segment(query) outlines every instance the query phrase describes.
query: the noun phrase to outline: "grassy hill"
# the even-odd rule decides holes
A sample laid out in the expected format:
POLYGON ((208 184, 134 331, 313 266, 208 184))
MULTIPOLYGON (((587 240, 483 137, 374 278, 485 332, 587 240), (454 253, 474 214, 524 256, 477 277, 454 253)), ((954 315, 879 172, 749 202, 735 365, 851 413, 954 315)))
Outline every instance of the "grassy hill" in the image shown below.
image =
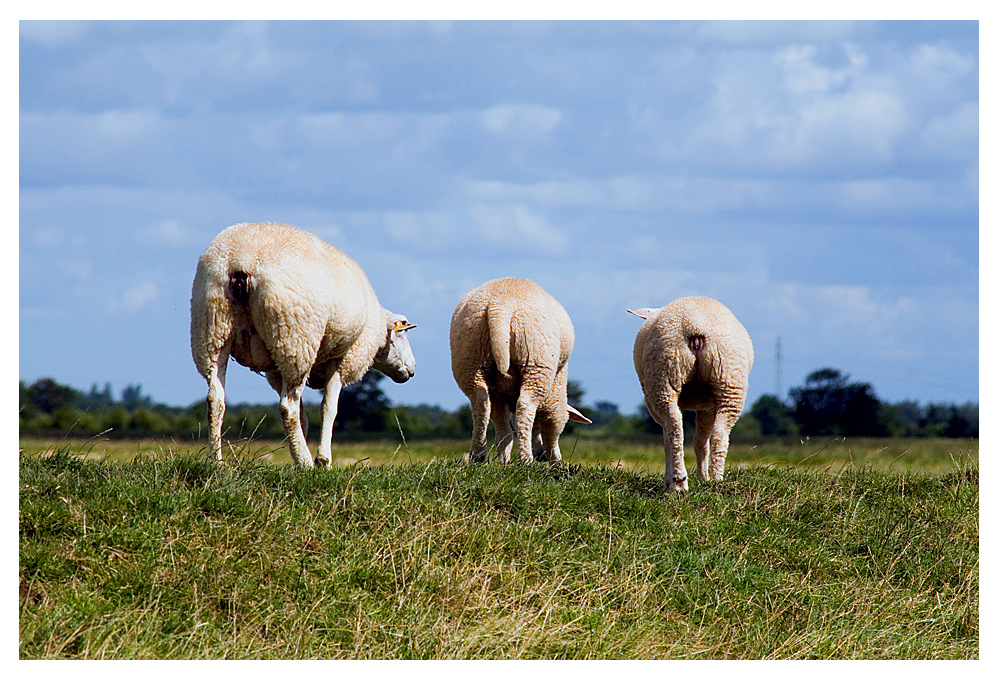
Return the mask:
POLYGON ((952 454, 950 465, 931 474, 844 466, 829 473, 771 464, 734 465, 723 483, 697 484, 685 496, 662 496, 659 473, 624 465, 467 465, 452 459, 410 461, 394 452, 395 465, 349 465, 307 472, 250 458, 219 466, 198 453, 173 452, 126 461, 86 458, 81 446, 64 445, 48 455, 20 453, 20 658, 452 658, 529 659, 768 658, 965 659, 978 657, 978 459, 952 454))

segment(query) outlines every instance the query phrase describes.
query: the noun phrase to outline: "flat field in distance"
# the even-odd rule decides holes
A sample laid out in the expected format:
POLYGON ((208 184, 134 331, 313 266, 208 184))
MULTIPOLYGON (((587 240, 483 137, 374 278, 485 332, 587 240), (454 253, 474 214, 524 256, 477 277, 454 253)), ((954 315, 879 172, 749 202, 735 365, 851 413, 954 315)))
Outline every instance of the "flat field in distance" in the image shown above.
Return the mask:
POLYGON ((692 484, 687 495, 662 495, 662 447, 655 439, 627 442, 567 437, 562 446, 567 466, 464 464, 465 441, 334 443, 339 463, 330 469, 300 470, 285 464, 288 449, 279 442, 236 442, 224 466, 209 459, 202 445, 161 441, 21 442, 19 462, 19 657, 28 659, 977 659, 979 655, 979 498, 978 443, 949 440, 816 440, 733 446, 724 482, 692 484))
MULTIPOLYGON (((837 473, 850 469, 939 474, 967 462, 978 464, 979 440, 911 438, 851 439, 825 437, 809 439, 761 439, 751 443, 732 443, 725 469, 760 465, 837 473)), ((628 470, 662 474, 664 467, 663 445, 660 437, 596 438, 564 436, 561 442, 563 458, 567 464, 608 465, 628 470)), ((333 440, 333 454, 336 465, 351 465, 361 462, 367 465, 400 464, 441 460, 460 460, 468 447, 467 440, 424 440, 406 441, 399 437, 362 442, 333 440)), ((96 439, 84 441, 21 439, 20 448, 23 453, 53 452, 67 445, 88 458, 123 461, 153 456, 205 454, 206 444, 165 439, 131 440, 96 439)), ((280 441, 254 441, 244 440, 226 441, 226 458, 282 464, 292 463, 286 444, 280 441)), ((686 467, 693 475, 695 459, 691 446, 686 446, 686 467)), ((310 441, 313 455, 317 446, 310 441)))

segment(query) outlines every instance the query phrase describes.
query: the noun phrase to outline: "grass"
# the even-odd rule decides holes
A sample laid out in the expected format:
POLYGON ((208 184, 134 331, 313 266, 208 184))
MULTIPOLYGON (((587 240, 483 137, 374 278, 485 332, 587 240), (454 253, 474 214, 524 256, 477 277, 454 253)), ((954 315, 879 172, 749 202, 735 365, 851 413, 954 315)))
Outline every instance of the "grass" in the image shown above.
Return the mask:
MULTIPOLYGON (((266 461, 286 455, 278 444, 243 444, 231 463, 219 466, 192 447, 173 444, 83 444, 22 442, 20 465, 20 658, 645 659, 655 658, 852 659, 966 659, 978 657, 978 443, 923 448, 915 441, 889 452, 890 442, 800 444, 788 456, 782 443, 735 451, 725 482, 693 485, 687 495, 663 497, 650 443, 617 444, 579 439, 570 466, 466 465, 458 461, 464 442, 338 445, 340 454, 359 462, 306 472, 266 461)), ((574 449, 572 439, 562 442, 566 459, 574 449)))
MULTIPOLYGON (((765 465, 806 471, 839 473, 847 468, 900 472, 944 473, 965 461, 978 459, 978 440, 930 439, 922 438, 848 439, 827 437, 811 439, 763 439, 749 443, 733 443, 726 464, 727 469, 765 465)), ((561 443, 563 457, 568 464, 609 465, 632 471, 662 474, 664 467, 662 436, 650 435, 621 438, 563 436, 561 443)), ((341 466, 362 463, 369 465, 400 464, 460 459, 468 448, 468 440, 339 441, 335 439, 333 447, 334 463, 341 466)), ((204 452, 204 443, 175 441, 170 439, 114 440, 95 438, 85 442, 50 439, 27 439, 20 442, 20 452, 30 454, 51 453, 69 446, 88 459, 125 462, 138 458, 151 458, 204 452)), ((287 447, 282 441, 236 439, 226 443, 226 458, 284 464, 292 462, 287 447)), ((687 472, 694 470, 692 448, 687 445, 687 472)))

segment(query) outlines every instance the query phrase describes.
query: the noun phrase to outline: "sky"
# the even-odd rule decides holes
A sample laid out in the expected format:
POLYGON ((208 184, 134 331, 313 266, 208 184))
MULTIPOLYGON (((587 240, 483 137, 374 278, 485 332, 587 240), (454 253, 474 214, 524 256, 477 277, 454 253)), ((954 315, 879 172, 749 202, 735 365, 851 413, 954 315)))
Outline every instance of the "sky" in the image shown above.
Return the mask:
MULTIPOLYGON (((467 404, 451 375, 447 333, 451 315, 463 293, 495 277, 516 276, 534 279, 562 303, 575 324, 576 343, 568 374, 584 388, 584 405, 607 400, 630 414, 643 402, 631 355, 640 321, 625 309, 662 306, 684 295, 709 295, 729 307, 751 334, 755 350, 747 407, 763 394, 786 393, 814 370, 830 366, 871 385, 882 401, 979 402, 979 35, 977 22, 562 21, 552 22, 69 22, 19 22, 19 379, 29 383, 46 376, 85 391, 109 382, 115 394, 135 383, 157 402, 185 406, 204 399, 207 386, 190 359, 190 291, 198 256, 221 229, 239 222, 281 221, 314 232, 362 265, 384 306, 419 325, 410 333, 417 373, 407 384, 380 383, 394 404, 467 404)), ((264 379, 233 363, 227 377, 227 401, 273 403, 277 398, 264 379)))

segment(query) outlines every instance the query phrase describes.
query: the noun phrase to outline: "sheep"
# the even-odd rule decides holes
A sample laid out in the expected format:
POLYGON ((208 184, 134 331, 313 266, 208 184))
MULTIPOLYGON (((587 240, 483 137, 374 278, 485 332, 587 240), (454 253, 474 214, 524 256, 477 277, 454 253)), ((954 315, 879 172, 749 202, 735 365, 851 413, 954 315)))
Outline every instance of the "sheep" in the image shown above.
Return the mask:
POLYGON ((305 437, 308 425, 301 399, 305 386, 323 390, 321 435, 315 464, 323 466, 331 464, 331 438, 341 387, 359 381, 372 366, 400 384, 415 374, 415 362, 406 333, 415 326, 404 317, 382 308, 364 272, 351 258, 307 231, 277 223, 241 223, 222 230, 199 258, 191 296, 191 351, 197 368, 208 383, 208 411, 211 451, 222 462, 221 426, 225 408, 224 387, 228 358, 264 376, 280 396, 279 408, 292 459, 297 466, 311 467, 313 463, 305 437))
POLYGON ((471 401, 474 434, 465 461, 486 461, 486 427, 490 416, 495 426, 499 460, 506 464, 509 460, 513 441, 514 419, 520 460, 528 464, 536 457, 552 462, 561 461, 558 439, 569 419, 585 423, 592 422, 567 403, 567 363, 574 347, 574 330, 568 314, 554 298, 533 281, 519 278, 500 278, 488 282, 466 294, 457 305, 450 325, 450 344, 453 375, 460 389, 471 401))
POLYGON ((696 414, 696 431, 694 441, 698 480, 722 480, 731 429, 741 414, 746 400, 749 376, 754 358, 752 343, 748 333, 727 307, 715 300, 704 297, 684 297, 658 309, 626 310, 646 320, 638 331, 634 346, 634 363, 650 415, 663 427, 666 464, 664 491, 686 491, 688 487, 683 455, 682 410, 694 410, 696 414))

